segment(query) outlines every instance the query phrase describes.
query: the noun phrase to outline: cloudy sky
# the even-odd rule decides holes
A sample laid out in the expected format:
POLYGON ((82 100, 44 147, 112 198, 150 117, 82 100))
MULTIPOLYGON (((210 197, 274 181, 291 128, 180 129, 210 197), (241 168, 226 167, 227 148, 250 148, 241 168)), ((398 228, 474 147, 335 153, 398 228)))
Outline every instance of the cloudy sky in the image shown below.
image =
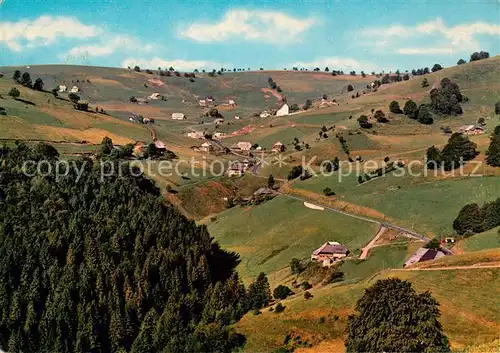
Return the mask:
POLYGON ((500 0, 412 0, 378 1, 344 0, 338 1, 228 0, 224 1, 190 0, 177 1, 97 0, 3 0, 0 5, 0 65, 39 64, 52 64, 59 63, 127 67, 137 64, 144 68, 173 67, 185 70, 222 67, 280 69, 295 66, 312 68, 318 66, 349 70, 383 70, 408 69, 429 66, 438 61, 445 66, 452 65, 461 57, 467 59, 472 51, 487 50, 492 56, 500 54, 500 0))

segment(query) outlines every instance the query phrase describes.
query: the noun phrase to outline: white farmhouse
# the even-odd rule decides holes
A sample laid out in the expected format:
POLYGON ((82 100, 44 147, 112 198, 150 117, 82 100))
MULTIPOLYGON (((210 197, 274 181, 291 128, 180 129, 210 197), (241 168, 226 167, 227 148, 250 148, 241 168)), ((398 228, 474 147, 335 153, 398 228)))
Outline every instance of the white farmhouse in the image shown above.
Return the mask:
POLYGON ((186 119, 185 115, 182 113, 172 113, 171 118, 171 119, 176 120, 182 120, 186 119))
POLYGON ((187 134, 188 137, 195 139, 199 139, 203 138, 204 135, 203 132, 196 131, 192 131, 187 134))
POLYGON ((234 149, 244 151, 250 151, 252 146, 253 145, 249 142, 239 141, 241 142, 238 142, 231 147, 234 149))
POLYGON ((59 85, 59 92, 65 92, 67 91, 67 87, 64 85, 59 85))
POLYGON ((286 103, 276 112, 276 116, 284 116, 289 114, 289 107, 286 103))
POLYGON ((70 93, 77 93, 79 92, 79 88, 77 86, 73 86, 70 91, 70 93))

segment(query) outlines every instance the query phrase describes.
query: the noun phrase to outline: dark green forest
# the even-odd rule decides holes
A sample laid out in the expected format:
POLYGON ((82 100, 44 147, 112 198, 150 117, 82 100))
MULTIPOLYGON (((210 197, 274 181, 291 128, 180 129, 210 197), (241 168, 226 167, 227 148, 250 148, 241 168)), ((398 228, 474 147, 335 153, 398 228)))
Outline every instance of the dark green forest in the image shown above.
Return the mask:
MULTIPOLYGON (((23 162, 48 160, 41 171, 55 166, 59 155, 53 147, 41 144, 31 148, 21 142, 12 147, 0 147, 0 348, 10 353, 20 352, 231 352, 244 343, 244 338, 230 328, 245 312, 245 290, 235 270, 239 260, 238 254, 222 250, 205 228, 184 217, 172 206, 165 203, 156 187, 143 176, 133 176, 127 165, 121 167, 121 175, 101 177, 99 160, 79 159, 73 162, 83 172, 79 178, 76 168, 70 168, 68 175, 56 180, 55 174, 28 176, 23 173, 23 162)), ((32 165, 26 171, 34 173, 36 167, 32 165)), ((118 160, 113 165, 118 168, 118 160)))

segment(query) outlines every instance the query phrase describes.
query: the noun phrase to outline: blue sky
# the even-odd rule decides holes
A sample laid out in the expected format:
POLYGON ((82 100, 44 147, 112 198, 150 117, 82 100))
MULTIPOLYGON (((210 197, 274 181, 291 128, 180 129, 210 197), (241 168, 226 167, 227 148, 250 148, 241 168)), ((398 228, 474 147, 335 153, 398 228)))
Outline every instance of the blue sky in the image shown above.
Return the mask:
POLYGON ((471 51, 488 50, 492 56, 500 53, 500 2, 495 0, 459 1, 420 0, 416 1, 360 1, 353 0, 331 1, 251 1, 229 0, 224 1, 190 0, 179 1, 93 0, 29 0, 3 0, 0 5, 0 65, 39 64, 51 64, 62 63, 125 67, 137 64, 144 68, 173 67, 184 70, 223 68, 280 69, 295 66, 311 68, 315 67, 359 71, 409 69, 430 66, 437 62, 447 66, 454 65, 459 58, 468 59, 471 51))

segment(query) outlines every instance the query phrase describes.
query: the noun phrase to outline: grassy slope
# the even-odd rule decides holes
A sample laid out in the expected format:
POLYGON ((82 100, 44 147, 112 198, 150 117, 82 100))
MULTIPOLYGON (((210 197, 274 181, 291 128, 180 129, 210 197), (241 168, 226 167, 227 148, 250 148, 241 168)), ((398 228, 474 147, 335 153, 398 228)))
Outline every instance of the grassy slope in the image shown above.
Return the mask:
POLYGON ((340 242, 352 250, 359 249, 369 241, 375 234, 377 230, 375 226, 341 215, 308 209, 301 202, 283 197, 278 197, 272 200, 257 206, 248 208, 237 207, 228 210, 218 215, 217 220, 209 225, 210 232, 224 247, 238 252, 242 258, 242 263, 238 271, 246 278, 253 277, 261 271, 270 273, 288 265, 292 257, 303 258, 308 258, 312 251, 328 240, 340 242))
POLYGON ((459 244, 455 245, 466 252, 476 251, 486 249, 496 248, 500 248, 500 239, 499 228, 495 228, 485 232, 474 235, 463 240, 459 244))
POLYGON ((441 316, 441 323, 454 348, 488 343, 498 338, 497 333, 500 328, 500 317, 497 309, 500 304, 498 294, 492 290, 500 285, 500 269, 472 269, 470 270, 427 271, 386 271, 366 282, 345 286, 328 286, 310 290, 314 297, 306 301, 301 294, 284 301, 286 308, 284 313, 276 314, 265 309, 259 317, 249 313, 237 324, 237 328, 247 336, 248 341, 245 352, 271 352, 280 347, 286 334, 300 335, 316 345, 310 351, 339 352, 343 350, 344 329, 347 316, 353 312, 356 300, 362 296, 364 288, 372 284, 378 279, 396 276, 410 281, 418 292, 429 290, 440 304, 441 316), (318 320, 322 317, 327 318, 323 324, 318 320), (333 319, 334 314, 339 316, 338 322, 333 319))

